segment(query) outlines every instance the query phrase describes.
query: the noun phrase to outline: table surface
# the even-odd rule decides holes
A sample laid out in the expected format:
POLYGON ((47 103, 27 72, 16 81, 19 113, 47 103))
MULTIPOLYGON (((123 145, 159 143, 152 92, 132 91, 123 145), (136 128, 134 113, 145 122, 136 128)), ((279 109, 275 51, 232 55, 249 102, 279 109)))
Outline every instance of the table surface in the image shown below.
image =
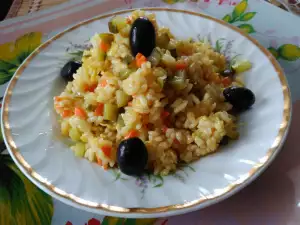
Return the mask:
MULTIPOLYGON (((11 200, 12 205, 18 208, 23 222, 27 220, 27 224, 75 224, 85 224, 94 225, 102 223, 117 224, 117 220, 124 224, 135 224, 146 225, 150 224, 165 225, 193 224, 220 225, 248 225, 252 224, 281 225, 293 225, 300 224, 300 214, 299 210, 300 202, 300 153, 297 143, 300 118, 295 115, 300 115, 300 90, 296 87, 300 82, 298 74, 300 70, 300 56, 290 61, 279 56, 278 59, 281 65, 285 70, 291 89, 293 101, 293 113, 294 117, 288 137, 283 149, 267 171, 262 174, 257 180, 237 194, 225 201, 200 211, 170 218, 165 218, 157 220, 127 220, 105 217, 86 212, 67 206, 43 193, 33 185, 21 174, 17 174, 18 178, 31 190, 23 193, 29 198, 37 197, 39 201, 38 207, 43 208, 43 214, 30 204, 25 209, 18 205, 17 201, 11 200), (38 213, 33 215, 32 211, 38 213)), ((23 17, 6 20, 0 24, 0 60, 6 58, 2 51, 8 43, 25 40, 24 45, 38 46, 42 42, 60 31, 66 27, 85 19, 106 12, 126 8, 149 6, 177 7, 199 12, 203 12, 221 19, 233 10, 241 0, 221 0, 217 1, 177 0, 116 0, 112 1, 106 0, 74 0, 68 3, 23 17), (32 34, 29 39, 28 33, 32 34)), ((258 0, 248 0, 248 11, 256 12, 255 17, 247 22, 255 28, 255 32, 250 34, 262 43, 265 47, 274 50, 277 54, 279 48, 287 44, 300 47, 300 30, 294 28, 292 24, 299 24, 300 19, 289 13, 258 0), (271 19, 276 15, 280 22, 271 19)), ((7 155, 0 157, 0 162, 11 163, 11 158, 7 155)), ((0 95, 2 95, 6 84, 0 86, 0 95)), ((6 203, 6 210, 10 208, 10 203, 6 203)), ((0 224, 2 224, 1 212, 6 212, 0 210, 0 224)), ((16 186, 15 192, 20 189, 16 186)), ((0 180, 4 177, 1 173, 0 180)))

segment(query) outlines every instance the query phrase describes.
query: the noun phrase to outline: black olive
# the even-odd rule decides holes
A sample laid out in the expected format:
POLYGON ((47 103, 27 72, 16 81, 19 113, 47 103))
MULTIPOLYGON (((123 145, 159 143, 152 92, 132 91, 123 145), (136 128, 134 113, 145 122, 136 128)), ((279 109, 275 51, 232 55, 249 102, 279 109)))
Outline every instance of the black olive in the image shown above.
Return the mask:
POLYGON ((130 34, 130 43, 131 49, 133 56, 135 56, 139 53, 143 54, 145 57, 149 57, 151 54, 156 45, 156 36, 155 29, 151 21, 146 18, 138 18, 133 22, 130 34))
POLYGON ((73 74, 76 73, 77 70, 81 67, 81 63, 76 62, 72 61, 69 61, 69 62, 65 64, 63 68, 62 68, 60 73, 61 77, 62 77, 67 81, 72 81, 73 79, 73 74))
POLYGON ((117 162, 121 171, 125 174, 132 176, 138 176, 142 174, 147 164, 148 158, 148 154, 147 149, 145 145, 141 139, 134 137, 136 138, 130 138, 122 141, 119 145, 117 152, 117 162))
POLYGON ((237 111, 242 111, 246 110, 251 107, 254 103, 255 101, 255 97, 254 93, 250 90, 246 88, 242 87, 237 87, 233 86, 226 88, 223 92, 223 94, 226 100, 227 101, 233 105, 233 109, 237 111))
POLYGON ((221 75, 224 77, 231 77, 235 75, 235 70, 232 68, 228 69, 225 69, 225 70, 221 72, 221 75))
POLYGON ((222 145, 227 145, 229 142, 229 138, 226 134, 225 137, 224 135, 219 144, 222 145))

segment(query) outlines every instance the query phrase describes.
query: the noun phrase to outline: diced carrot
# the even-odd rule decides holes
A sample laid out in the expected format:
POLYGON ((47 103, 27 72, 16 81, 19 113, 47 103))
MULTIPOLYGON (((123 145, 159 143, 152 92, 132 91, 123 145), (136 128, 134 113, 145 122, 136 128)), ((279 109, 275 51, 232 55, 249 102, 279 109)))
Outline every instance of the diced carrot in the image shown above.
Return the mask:
POLYGON ((61 101, 62 100, 61 97, 57 96, 53 98, 55 99, 54 100, 57 102, 61 101))
POLYGON ((137 67, 136 60, 134 60, 127 66, 130 68, 136 68, 137 67))
POLYGON ((86 84, 84 86, 84 91, 87 92, 95 92, 93 91, 97 88, 98 84, 94 84, 90 85, 86 84))
POLYGON ((103 105, 103 103, 99 103, 94 113, 95 116, 103 116, 104 103, 103 105))
POLYGON ((167 126, 163 126, 162 129, 163 133, 166 133, 168 129, 168 127, 167 126))
POLYGON ((107 82, 106 80, 102 80, 100 83, 101 88, 102 87, 106 87, 108 83, 107 82))
POLYGON ((106 165, 103 165, 103 169, 106 170, 108 170, 108 164, 104 164, 106 165))
POLYGON ((88 91, 90 92, 94 92, 98 85, 99 84, 93 84, 90 86, 89 87, 88 91))
POLYGON ((98 165, 102 166, 102 161, 96 154, 97 163, 98 165))
POLYGON ((55 109, 58 110, 63 110, 64 108, 64 107, 57 105, 55 105, 55 109))
POLYGON ((88 84, 84 84, 83 88, 86 93, 89 89, 89 85, 88 84))
POLYGON ((139 136, 139 132, 136 130, 132 130, 126 135, 125 139, 127 139, 139 136))
POLYGON ((222 83, 225 87, 229 86, 232 82, 230 78, 228 77, 226 77, 222 79, 222 83))
POLYGON ((176 63, 176 70, 185 70, 187 68, 187 64, 183 63, 176 63))
POLYGON ((179 140, 175 138, 174 141, 175 144, 180 145, 180 144, 179 140))
POLYGON ((56 96, 55 98, 54 96, 54 101, 58 102, 69 99, 69 97, 67 96, 56 96))
POLYGON ((87 114, 86 114, 85 110, 79 107, 76 107, 75 110, 75 115, 81 118, 82 119, 86 119, 87 118, 87 114))
POLYGON ((161 116, 164 120, 166 118, 171 114, 167 111, 162 111, 161 116))
POLYGON ((65 118, 72 116, 73 114, 72 110, 64 110, 62 114, 62 117, 65 118))
POLYGON ((146 62, 147 62, 147 58, 143 55, 140 53, 139 52, 136 56, 136 65, 139 67, 141 67, 142 64, 146 62))
POLYGON ((107 156, 109 159, 111 155, 112 147, 111 146, 102 146, 101 149, 105 156, 107 156))
POLYGON ((129 15, 126 19, 126 23, 129 24, 133 23, 132 22, 132 17, 130 16, 129 15))
POLYGON ((212 134, 211 135, 213 136, 216 130, 217 129, 213 127, 212 129, 211 127, 211 132, 212 134))
POLYGON ((105 52, 107 52, 109 49, 110 47, 111 46, 103 41, 101 41, 100 45, 100 49, 105 52))

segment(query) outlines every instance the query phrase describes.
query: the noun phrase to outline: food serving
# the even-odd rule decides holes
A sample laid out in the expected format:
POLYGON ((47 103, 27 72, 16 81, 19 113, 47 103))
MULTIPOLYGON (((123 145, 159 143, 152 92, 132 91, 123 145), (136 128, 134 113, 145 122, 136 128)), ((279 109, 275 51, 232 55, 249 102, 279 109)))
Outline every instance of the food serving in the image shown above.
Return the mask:
POLYGON ((189 163, 216 151, 231 140, 236 140, 239 136, 237 129, 237 114, 252 107, 255 101, 254 93, 245 87, 239 74, 251 68, 251 63, 247 61, 240 61, 233 64, 229 62, 225 56, 217 51, 207 42, 190 39, 184 40, 177 40, 168 28, 158 26, 154 14, 147 14, 143 11, 135 11, 126 18, 118 16, 112 18, 108 25, 110 33, 95 34, 91 39, 91 48, 85 50, 81 62, 70 61, 61 69, 61 76, 68 82, 64 91, 58 96, 54 97, 54 108, 60 117, 61 133, 73 140, 74 144, 71 148, 76 155, 97 163, 105 169, 118 166, 122 172, 128 175, 139 176, 147 169, 155 174, 166 175, 175 171, 180 162, 189 163))

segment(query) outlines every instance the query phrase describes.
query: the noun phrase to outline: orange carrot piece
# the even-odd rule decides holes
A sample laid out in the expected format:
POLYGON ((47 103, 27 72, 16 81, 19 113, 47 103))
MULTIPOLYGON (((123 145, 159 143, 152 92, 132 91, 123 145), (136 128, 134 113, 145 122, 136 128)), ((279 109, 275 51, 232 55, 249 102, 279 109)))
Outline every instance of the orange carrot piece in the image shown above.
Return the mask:
POLYGON ((97 163, 98 165, 102 166, 102 161, 96 154, 97 163))
POLYGON ((101 149, 105 156, 107 156, 109 159, 111 155, 112 147, 111 146, 102 146, 101 149))
POLYGON ((86 119, 87 117, 85 110, 79 107, 76 107, 75 110, 75 115, 81 118, 82 119, 86 119))
POLYGON ((126 19, 126 23, 129 24, 133 23, 132 22, 132 17, 130 16, 129 15, 126 19))
POLYGON ((168 127, 167 126, 163 126, 162 129, 163 133, 166 133, 168 129, 168 127))
POLYGON ((171 114, 167 111, 162 111, 161 116, 164 120, 166 118, 171 114))
POLYGON ((213 127, 212 129, 211 127, 211 132, 212 134, 211 135, 213 136, 216 130, 217 129, 213 127))
POLYGON ((64 110, 62 114, 62 117, 65 118, 72 116, 73 114, 72 110, 64 110))
POLYGON ((69 99, 69 97, 67 96, 56 96, 55 98, 54 96, 54 101, 58 102, 69 99))
POLYGON ((136 130, 132 130, 126 135, 125 139, 127 139, 139 136, 139 132, 136 130))
POLYGON ((100 45, 100 49, 105 52, 107 52, 109 50, 110 46, 110 45, 102 41, 101 41, 100 45))
POLYGON ((232 82, 230 78, 228 77, 226 77, 222 79, 222 83, 225 87, 229 86, 232 82))
POLYGON ((95 116, 103 116, 103 114, 104 104, 100 103, 99 104, 96 109, 94 113, 95 116))
POLYGON ((180 145, 180 144, 179 140, 175 138, 173 142, 178 145, 180 145))
POLYGON ((143 55, 140 53, 139 52, 136 56, 136 65, 139 67, 141 67, 142 64, 146 62, 147 62, 147 58, 143 55))
POLYGON ((106 87, 108 83, 107 82, 106 80, 102 80, 100 83, 101 88, 102 87, 106 87))
POLYGON ((88 91, 90 92, 94 92, 98 85, 99 84, 91 84, 93 85, 89 86, 88 91))
POLYGON ((103 164, 103 169, 106 170, 108 170, 108 165, 106 163, 104 166, 103 164))
POLYGON ((176 66, 176 70, 185 70, 187 68, 187 64, 183 63, 177 63, 176 66))

